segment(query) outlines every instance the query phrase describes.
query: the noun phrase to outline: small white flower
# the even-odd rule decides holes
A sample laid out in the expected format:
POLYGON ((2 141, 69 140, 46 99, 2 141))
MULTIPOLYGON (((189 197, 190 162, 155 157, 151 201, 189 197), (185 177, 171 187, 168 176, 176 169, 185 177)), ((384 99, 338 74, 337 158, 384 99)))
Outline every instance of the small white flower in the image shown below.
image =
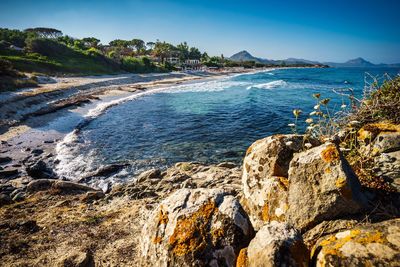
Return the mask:
POLYGON ((312 144, 310 143, 306 143, 303 145, 307 148, 311 148, 312 146, 312 144))
POLYGON ((311 118, 309 118, 305 120, 306 123, 311 124, 313 121, 313 119, 311 118))
POLYGON ((289 141, 285 143, 285 145, 291 147, 289 146, 293 145, 293 141, 289 141))
POLYGON ((344 109, 348 106, 344 104, 340 106, 342 107, 340 108, 344 109))
POLYGON ((343 152, 349 151, 352 149, 340 147, 340 149, 339 147, 340 151, 345 151, 343 152))
POLYGON ((307 130, 312 130, 316 127, 313 126, 309 126, 308 125, 307 130))
POLYGON ((320 108, 320 107, 319 103, 318 105, 315 105, 314 108, 316 110, 320 108))
POLYGON ((311 116, 316 115, 316 111, 314 111, 309 114, 311 116))
POLYGON ((295 124, 293 123, 288 124, 289 127, 295 127, 295 124))

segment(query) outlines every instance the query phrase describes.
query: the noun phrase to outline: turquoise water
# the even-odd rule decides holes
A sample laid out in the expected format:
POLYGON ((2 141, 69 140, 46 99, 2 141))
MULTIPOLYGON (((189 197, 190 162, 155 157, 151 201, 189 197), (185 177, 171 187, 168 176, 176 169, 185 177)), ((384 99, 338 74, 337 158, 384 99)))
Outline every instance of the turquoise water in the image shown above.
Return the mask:
POLYGON ((103 165, 128 163, 129 167, 121 173, 119 177, 128 177, 134 174, 153 167, 165 168, 179 161, 193 161, 209 163, 228 161, 240 163, 248 146, 256 140, 277 133, 291 133, 290 127, 286 126, 294 120, 292 110, 296 108, 303 110, 303 114, 299 117, 300 128, 304 129, 307 114, 312 111, 316 101, 312 97, 312 93, 321 93, 322 98, 331 97, 330 107, 337 110, 343 103, 348 104, 347 99, 333 92, 333 89, 352 88, 359 98, 362 94, 366 72, 381 77, 386 73, 393 77, 399 73, 399 69, 358 69, 354 68, 340 69, 284 69, 236 76, 188 85, 182 85, 166 89, 161 92, 145 95, 133 100, 114 106, 82 128, 74 140, 74 149, 68 150, 67 155, 62 156, 64 166, 70 168, 63 174, 67 176, 75 173, 93 170, 103 165))

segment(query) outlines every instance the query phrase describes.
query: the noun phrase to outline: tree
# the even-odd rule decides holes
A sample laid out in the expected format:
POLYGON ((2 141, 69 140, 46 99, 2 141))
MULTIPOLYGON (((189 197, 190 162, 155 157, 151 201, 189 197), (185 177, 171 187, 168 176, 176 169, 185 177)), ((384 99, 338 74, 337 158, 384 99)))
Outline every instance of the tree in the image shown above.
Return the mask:
POLYGON ((177 45, 177 49, 179 53, 179 59, 182 61, 184 61, 189 58, 189 47, 186 42, 182 42, 184 43, 181 43, 177 45))
POLYGON ((194 47, 191 47, 189 53, 189 59, 198 59, 198 60, 200 59, 202 55, 198 48, 194 47))
POLYGON ((36 34, 32 33, 23 32, 18 30, 13 30, 5 28, 0 28, 0 40, 1 40, 14 45, 18 47, 25 47, 25 42, 27 38, 32 38, 36 36, 36 34))
POLYGON ((154 44, 156 43, 149 41, 151 42, 147 42, 146 45, 151 51, 154 47, 156 45, 154 44))
POLYGON ((155 45, 153 51, 153 55, 160 58, 162 63, 164 63, 166 57, 169 57, 176 49, 173 45, 165 42, 163 42, 158 41, 155 45))
POLYGON ((74 43, 75 39, 67 35, 59 37, 57 39, 59 42, 71 47, 75 44, 74 43))
POLYGON ((38 37, 45 38, 49 38, 54 39, 62 36, 63 35, 61 31, 53 28, 38 27, 36 28, 29 28, 24 31, 29 33, 29 32, 37 34, 38 37))
POLYGON ((201 62, 205 62, 209 61, 210 58, 206 52, 204 52, 201 56, 201 62))
POLYGON ((130 41, 130 45, 133 46, 138 54, 145 49, 145 42, 143 40, 139 39, 133 39, 130 41))
POLYGON ((92 37, 85 37, 87 38, 83 38, 82 41, 84 42, 85 46, 86 46, 90 48, 97 48, 100 42, 100 40, 96 38, 92 37))
POLYGON ((118 39, 117 39, 115 40, 114 40, 110 42, 109 43, 110 46, 117 47, 121 47, 128 48, 130 44, 130 41, 118 39))

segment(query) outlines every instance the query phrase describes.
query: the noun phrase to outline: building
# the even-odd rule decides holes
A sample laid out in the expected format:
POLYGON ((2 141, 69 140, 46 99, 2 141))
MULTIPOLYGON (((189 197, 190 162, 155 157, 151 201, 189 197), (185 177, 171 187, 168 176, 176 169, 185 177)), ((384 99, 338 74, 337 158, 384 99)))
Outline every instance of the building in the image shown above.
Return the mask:
POLYGON ((199 59, 189 59, 185 61, 183 65, 182 63, 182 69, 187 70, 201 70, 202 68, 202 66, 199 59))

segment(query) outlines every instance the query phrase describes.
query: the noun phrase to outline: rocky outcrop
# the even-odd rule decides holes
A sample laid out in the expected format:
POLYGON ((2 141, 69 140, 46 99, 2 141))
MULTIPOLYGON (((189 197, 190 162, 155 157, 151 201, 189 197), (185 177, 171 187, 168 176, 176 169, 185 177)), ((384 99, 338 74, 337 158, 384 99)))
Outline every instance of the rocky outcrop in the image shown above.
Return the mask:
POLYGON ((264 225, 257 233, 255 237, 246 249, 242 250, 238 260, 237 266, 244 267, 290 266, 308 266, 309 253, 302 240, 300 233, 286 224, 285 223, 273 221, 264 225))
POLYGON ((303 147, 305 141, 303 136, 299 135, 275 135, 257 141, 250 146, 247 151, 244 159, 242 181, 243 185, 244 205, 248 211, 255 229, 259 229, 265 222, 276 220, 281 221, 285 219, 285 213, 287 209, 288 172, 289 164, 292 159, 295 152, 299 152, 303 147))
POLYGON ((400 259, 400 219, 395 219, 374 224, 357 227, 322 238, 318 241, 313 250, 313 264, 316 266, 398 266, 400 259))
POLYGON ((111 193, 111 196, 118 196, 125 195, 134 199, 146 197, 150 197, 155 199, 164 198, 175 191, 184 188, 219 188, 231 191, 236 195, 240 194, 241 188, 240 178, 241 172, 240 168, 231 165, 227 166, 223 164, 222 166, 212 165, 207 165, 190 162, 181 162, 163 172, 157 169, 152 169, 144 172, 137 177, 134 183, 121 187, 114 187, 111 193))
POLYGON ((366 198, 362 193, 358 179, 337 147, 331 143, 325 143, 325 144, 300 153, 296 154, 290 164, 289 173, 288 206, 288 210, 285 215, 287 221, 302 231, 306 230, 325 220, 329 220, 350 214, 360 212, 367 204, 366 198))
POLYGON ((156 266, 234 266, 240 250, 248 244, 254 234, 251 224, 248 217, 235 197, 228 192, 221 189, 180 189, 161 202, 157 208, 150 214, 149 219, 142 230, 141 253, 145 264, 156 266))

